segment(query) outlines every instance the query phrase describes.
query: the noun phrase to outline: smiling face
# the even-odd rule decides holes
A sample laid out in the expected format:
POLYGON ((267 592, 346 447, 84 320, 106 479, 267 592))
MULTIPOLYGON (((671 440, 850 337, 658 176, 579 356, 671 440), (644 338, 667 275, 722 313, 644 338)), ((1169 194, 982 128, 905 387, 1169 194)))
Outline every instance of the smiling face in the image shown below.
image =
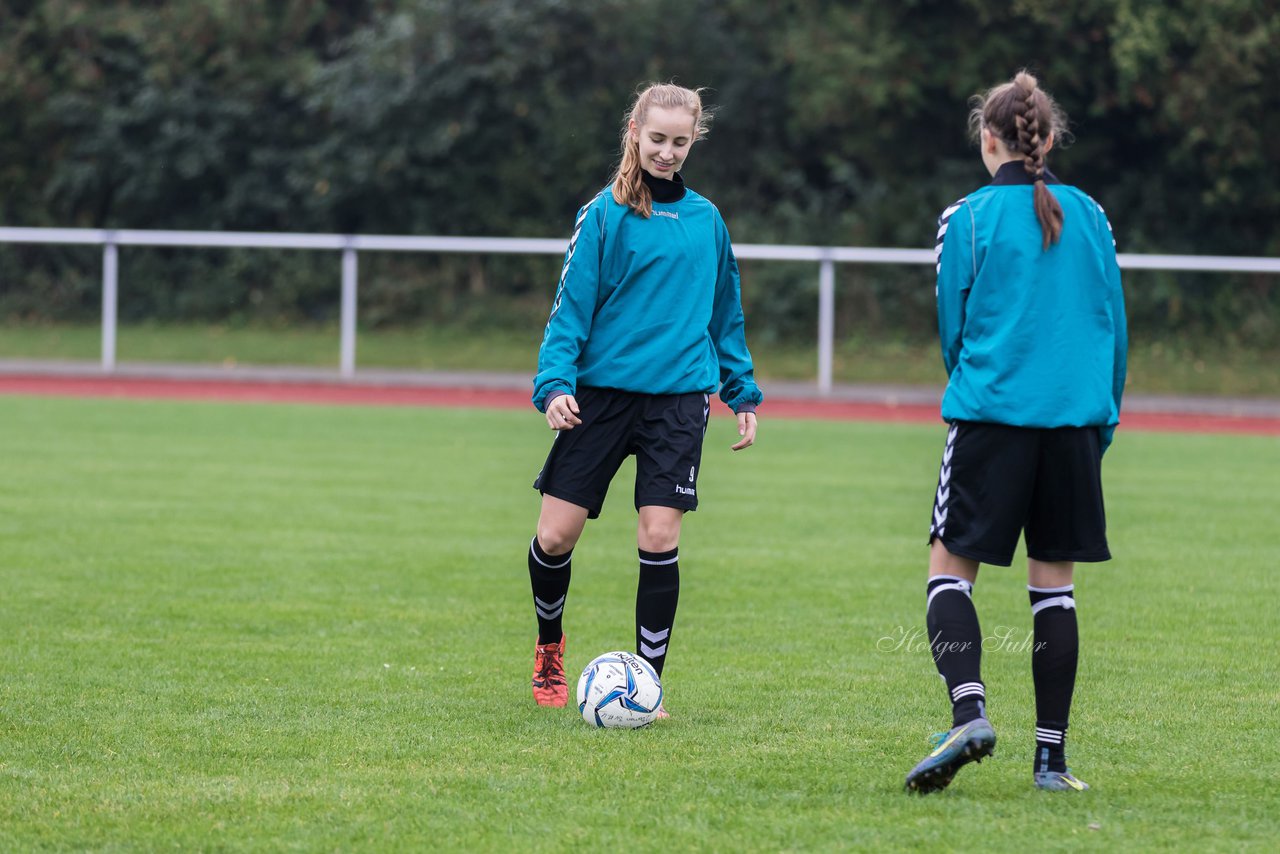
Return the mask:
POLYGON ((638 144, 641 168, 655 178, 671 180, 680 168, 687 157, 695 137, 695 126, 694 115, 689 110, 678 108, 667 108, 654 106, 649 109, 642 126, 633 121, 629 125, 631 136, 638 144))

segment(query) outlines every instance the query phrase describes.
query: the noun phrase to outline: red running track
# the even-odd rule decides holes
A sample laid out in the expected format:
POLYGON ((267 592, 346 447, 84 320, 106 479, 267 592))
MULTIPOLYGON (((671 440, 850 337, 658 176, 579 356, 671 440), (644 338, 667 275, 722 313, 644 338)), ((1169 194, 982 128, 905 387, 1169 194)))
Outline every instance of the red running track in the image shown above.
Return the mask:
MULTIPOLYGON (((530 406, 527 392, 505 389, 364 385, 329 382, 277 382, 29 375, 0 375, 0 394, 44 396, 325 404, 330 405, 433 406, 522 409, 530 406)), ((884 404, 769 397, 761 413, 765 417, 915 423, 939 423, 937 406, 884 404)), ((1122 419, 1124 429, 1181 432, 1242 434, 1280 436, 1280 418, 1249 417, 1165 412, 1125 412, 1122 419)), ((713 412, 728 414, 724 407, 713 407, 713 412)))

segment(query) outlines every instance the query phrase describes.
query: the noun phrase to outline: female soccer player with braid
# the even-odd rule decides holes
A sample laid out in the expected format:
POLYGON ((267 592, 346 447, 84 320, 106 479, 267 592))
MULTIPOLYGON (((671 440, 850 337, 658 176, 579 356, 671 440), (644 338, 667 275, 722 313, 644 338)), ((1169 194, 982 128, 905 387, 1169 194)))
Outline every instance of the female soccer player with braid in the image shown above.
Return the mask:
POLYGON ((685 186, 679 170, 707 125, 699 92, 666 83, 644 88, 633 104, 622 127, 622 157, 612 182, 578 212, 539 356, 532 400, 557 435, 535 486, 542 494, 541 513, 527 557, 538 624, 532 691, 538 705, 563 706, 567 700, 562 619, 569 584, 572 552, 588 519, 599 516, 609 484, 626 456, 635 455, 639 572, 635 623, 637 651, 662 675, 679 595, 678 543, 684 513, 698 507, 697 478, 712 392, 737 414, 739 440, 731 448, 736 451, 754 444, 757 406, 762 399, 745 339, 738 269, 725 224, 714 204, 685 186))
POLYGON ((1126 321, 1114 239, 1103 209, 1083 191, 1061 183, 1046 167, 1045 156, 1065 132, 1065 115, 1026 71, 978 98, 969 122, 993 181, 943 210, 937 237, 937 299, 942 355, 949 377, 941 412, 949 425, 931 523, 926 622, 935 663, 948 688, 953 727, 906 777, 906 790, 925 794, 946 788, 961 767, 991 754, 997 738, 987 716, 986 694, 980 671, 982 637, 971 595, 980 563, 1010 566, 1020 533, 1025 535, 1034 642, 1031 662, 1036 701, 1034 785, 1045 790, 1080 791, 1089 788, 1066 767, 1064 745, 1077 668, 1078 638, 1073 589, 1073 564, 1109 560, 1100 472, 1102 458, 1117 424, 1126 373, 1126 321))

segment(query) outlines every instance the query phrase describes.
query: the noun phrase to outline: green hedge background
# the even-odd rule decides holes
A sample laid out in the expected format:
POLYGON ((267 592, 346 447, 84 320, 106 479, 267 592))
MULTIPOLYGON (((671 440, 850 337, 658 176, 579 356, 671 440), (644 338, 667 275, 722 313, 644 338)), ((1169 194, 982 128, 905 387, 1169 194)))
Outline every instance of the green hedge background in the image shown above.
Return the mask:
MULTIPOLYGON (((623 112, 638 84, 657 79, 704 87, 716 113, 710 138, 693 150, 685 179, 721 207, 736 242, 929 247, 938 210, 987 178, 965 128, 969 96, 1029 66, 1068 111, 1076 141, 1050 157, 1055 172, 1098 198, 1115 225, 1121 252, 1280 255, 1280 4, 1272 0, 1085 0, 1070 4, 1037 0, 905 0, 897 3, 758 0, 487 0, 71 2, 0 2, 0 225, 567 237, 573 214, 610 176, 623 112)), ((128 249, 122 253, 122 321, 332 322, 338 309, 336 256, 330 253, 128 249)), ((524 324, 545 310, 558 268, 555 258, 363 256, 361 322, 372 328, 430 321, 524 324)), ((1128 293, 1134 329, 1268 347, 1280 324, 1276 277, 1146 273, 1133 275, 1128 293)), ((99 316, 101 255, 93 249, 0 245, 0 322, 81 322, 99 316)), ((933 330, 932 285, 926 269, 840 267, 841 331, 927 336, 933 330)), ((747 264, 745 287, 755 333, 778 340, 812 335, 817 271, 810 264, 747 264)))

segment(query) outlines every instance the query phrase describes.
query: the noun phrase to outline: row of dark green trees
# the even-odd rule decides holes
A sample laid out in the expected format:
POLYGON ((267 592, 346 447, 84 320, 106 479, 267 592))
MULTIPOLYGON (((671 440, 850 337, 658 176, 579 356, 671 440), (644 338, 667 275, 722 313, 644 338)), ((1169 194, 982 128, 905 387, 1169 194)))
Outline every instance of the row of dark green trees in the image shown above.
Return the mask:
MULTIPOLYGON (((711 136, 696 147, 684 171, 687 182, 719 205, 737 242, 928 247, 938 210, 986 178, 965 130, 969 97, 1025 66, 1036 72, 1070 115, 1076 142, 1052 154, 1051 167, 1098 198, 1114 222, 1122 251, 1280 256, 1280 5, 1274 0, 953 0, 337 0, 110 2, 0 0, 0 225, 566 237, 575 209, 604 184, 616 159, 621 117, 638 84, 657 79, 704 87, 716 111, 711 136)), ((335 259, 302 253, 129 250, 121 258, 128 291, 122 317, 326 321, 337 310, 335 259)), ((494 304, 545 307, 559 265, 555 260, 397 257, 378 261, 362 276, 362 320, 371 324, 426 320, 474 299, 491 323, 494 304)), ((1145 274, 1129 291, 1135 323, 1266 339, 1276 335, 1276 286, 1267 279, 1145 274)), ((0 320, 87 320, 98 311, 98 256, 90 250, 0 246, 0 320)), ((928 332, 933 319, 927 271, 885 269, 841 276, 857 294, 846 314, 910 332, 928 332)), ((747 265, 745 286, 757 331, 781 336, 811 329, 814 271, 803 266, 747 265)))

